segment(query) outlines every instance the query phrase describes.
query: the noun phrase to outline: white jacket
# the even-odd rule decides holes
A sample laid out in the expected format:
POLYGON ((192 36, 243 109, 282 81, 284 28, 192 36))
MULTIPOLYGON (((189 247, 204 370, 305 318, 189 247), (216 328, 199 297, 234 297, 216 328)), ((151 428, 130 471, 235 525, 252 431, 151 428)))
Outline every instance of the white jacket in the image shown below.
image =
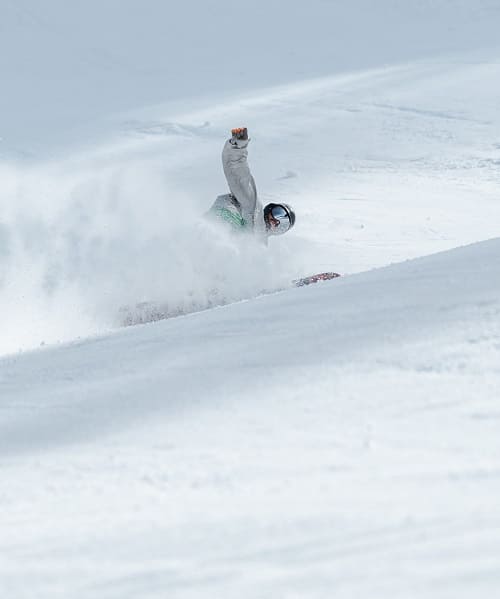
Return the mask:
POLYGON ((230 139, 225 143, 222 153, 222 161, 224 173, 231 193, 218 196, 210 212, 221 214, 221 211, 233 214, 234 218, 223 218, 230 221, 234 225, 254 233, 260 236, 266 237, 266 230, 262 205, 258 199, 255 182, 249 168, 247 159, 248 153, 247 146, 250 140, 240 140, 230 139), (238 225, 235 221, 240 217, 238 225))

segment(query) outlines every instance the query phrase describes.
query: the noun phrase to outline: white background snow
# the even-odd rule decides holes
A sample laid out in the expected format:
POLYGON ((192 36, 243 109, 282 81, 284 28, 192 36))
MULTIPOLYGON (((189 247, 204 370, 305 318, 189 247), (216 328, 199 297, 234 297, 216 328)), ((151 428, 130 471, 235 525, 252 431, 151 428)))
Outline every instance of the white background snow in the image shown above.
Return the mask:
POLYGON ((0 595, 11 598, 323 598, 474 598, 500 595, 500 242, 498 237, 500 165, 500 2, 493 0, 263 2, 92 0, 82 3, 0 0, 0 595), (251 164, 262 201, 287 201, 297 210, 297 227, 265 249, 242 244, 209 225, 201 218, 217 194, 227 191, 219 154, 232 126, 249 126, 251 164), (121 329, 122 308, 145 301, 166 302, 172 309, 187 310, 220 301, 230 304, 147 325, 121 329), (333 269, 347 276, 315 286, 272 293, 297 276, 333 269))

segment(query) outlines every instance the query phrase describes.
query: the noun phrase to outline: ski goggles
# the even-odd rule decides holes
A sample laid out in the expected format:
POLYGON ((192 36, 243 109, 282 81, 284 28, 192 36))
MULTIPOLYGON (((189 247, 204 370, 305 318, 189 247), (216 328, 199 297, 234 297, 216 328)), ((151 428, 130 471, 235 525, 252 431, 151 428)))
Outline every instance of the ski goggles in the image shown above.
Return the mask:
POLYGON ((291 225, 290 220, 290 216, 286 209, 282 206, 273 206, 269 214, 269 220, 270 226, 272 233, 277 234, 284 233, 290 229, 291 225))

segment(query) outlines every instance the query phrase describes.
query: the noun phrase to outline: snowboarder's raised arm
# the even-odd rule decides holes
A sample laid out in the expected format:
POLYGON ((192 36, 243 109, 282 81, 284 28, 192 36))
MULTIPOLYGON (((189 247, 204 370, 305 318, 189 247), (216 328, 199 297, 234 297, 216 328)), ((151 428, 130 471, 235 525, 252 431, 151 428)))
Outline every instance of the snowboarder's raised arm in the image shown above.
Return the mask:
POLYGON ((225 144, 222 153, 222 160, 224 172, 232 195, 236 198, 241 207, 242 215, 246 222, 253 227, 255 223, 255 214, 257 206, 257 194, 255 182, 248 165, 247 154, 248 156, 247 146, 249 142, 247 128, 232 129, 232 137, 225 144))

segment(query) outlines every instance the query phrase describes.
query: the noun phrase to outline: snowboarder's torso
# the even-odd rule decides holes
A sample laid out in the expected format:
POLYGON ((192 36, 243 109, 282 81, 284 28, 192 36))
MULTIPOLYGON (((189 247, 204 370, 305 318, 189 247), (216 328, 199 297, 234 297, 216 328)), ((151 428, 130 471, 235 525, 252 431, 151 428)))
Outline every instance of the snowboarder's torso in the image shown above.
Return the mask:
POLYGON ((212 215, 218 220, 228 224, 231 227, 236 230, 243 230, 248 227, 246 222, 242 215, 241 206, 237 199, 230 194, 225 194, 217 197, 209 212, 212 215))

